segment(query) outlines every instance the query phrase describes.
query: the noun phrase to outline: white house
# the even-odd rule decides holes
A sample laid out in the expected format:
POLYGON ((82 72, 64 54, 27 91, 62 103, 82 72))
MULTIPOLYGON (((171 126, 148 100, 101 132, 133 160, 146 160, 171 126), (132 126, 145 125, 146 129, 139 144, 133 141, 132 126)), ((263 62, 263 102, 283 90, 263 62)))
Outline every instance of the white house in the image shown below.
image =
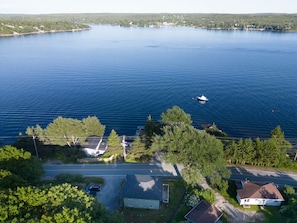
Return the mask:
POLYGON ((284 201, 283 197, 273 182, 272 183, 254 182, 248 181, 244 181, 240 183, 242 183, 242 187, 241 189, 237 189, 237 199, 240 205, 247 206, 252 205, 273 206, 280 206, 282 201, 284 201))
POLYGON ((93 137, 89 137, 87 138, 88 144, 87 146, 83 147, 83 151, 88 155, 91 156, 96 157, 100 155, 104 154, 107 149, 107 143, 105 142, 103 142, 103 138, 101 137, 102 138, 94 136, 93 137))

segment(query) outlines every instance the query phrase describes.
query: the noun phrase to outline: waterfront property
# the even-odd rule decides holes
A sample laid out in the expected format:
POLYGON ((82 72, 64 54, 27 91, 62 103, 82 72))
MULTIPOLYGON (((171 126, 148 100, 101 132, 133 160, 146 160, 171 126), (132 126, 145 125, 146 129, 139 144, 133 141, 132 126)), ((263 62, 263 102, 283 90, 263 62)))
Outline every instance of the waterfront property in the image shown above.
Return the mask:
POLYGON ((273 182, 269 183, 257 182, 253 182, 246 180, 248 181, 241 182, 241 188, 237 190, 237 199, 240 205, 242 205, 245 207, 249 207, 249 205, 273 206, 280 206, 282 201, 284 201, 283 197, 273 182))
POLYGON ((124 186, 122 190, 121 195, 123 202, 124 207, 140 208, 147 209, 156 209, 156 210, 160 209, 160 204, 163 199, 162 191, 163 187, 162 178, 145 175, 127 175, 126 177, 124 186))
POLYGON ((87 137, 88 145, 83 147, 83 151, 89 156, 97 157, 98 156, 104 154, 107 149, 107 143, 103 141, 103 138, 93 136, 93 137, 87 137))

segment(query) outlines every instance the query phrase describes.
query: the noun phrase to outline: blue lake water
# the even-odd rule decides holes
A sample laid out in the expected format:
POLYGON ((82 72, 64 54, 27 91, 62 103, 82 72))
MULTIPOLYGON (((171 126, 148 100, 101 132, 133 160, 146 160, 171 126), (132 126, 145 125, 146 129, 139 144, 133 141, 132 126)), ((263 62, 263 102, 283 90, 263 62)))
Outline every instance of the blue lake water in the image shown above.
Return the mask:
POLYGON ((114 128, 119 134, 134 135, 137 126, 145 123, 148 115, 152 115, 153 119, 159 119, 162 112, 176 104, 190 114, 195 127, 200 128, 204 124, 215 123, 232 137, 268 137, 272 129, 279 125, 284 130, 286 138, 292 141, 297 140, 297 33, 279 33, 240 31, 212 31, 180 27, 155 29, 151 28, 125 28, 109 26, 93 26, 90 31, 25 36, 0 39, 0 143, 5 144, 14 141, 20 132, 25 132, 27 126, 39 124, 44 127, 58 116, 77 118, 81 119, 90 115, 96 115, 107 128, 106 135, 114 128), (202 105, 192 98, 203 94, 209 98, 209 102, 202 105))

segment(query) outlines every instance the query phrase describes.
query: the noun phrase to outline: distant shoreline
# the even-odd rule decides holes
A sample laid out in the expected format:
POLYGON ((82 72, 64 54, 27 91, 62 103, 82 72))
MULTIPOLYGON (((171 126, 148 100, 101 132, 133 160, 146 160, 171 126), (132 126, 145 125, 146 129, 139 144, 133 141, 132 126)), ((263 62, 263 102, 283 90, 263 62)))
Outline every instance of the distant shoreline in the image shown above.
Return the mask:
POLYGON ((42 31, 33 32, 23 33, 18 33, 16 32, 12 34, 0 34, 0 37, 15 37, 29 35, 33 35, 44 34, 53 33, 70 32, 78 32, 82 31, 89 30, 92 28, 90 27, 88 28, 75 29, 67 30, 58 30, 42 31))
MULTIPOLYGON (((23 33, 18 33, 16 32, 12 34, 0 34, 0 38, 10 37, 14 37, 31 35, 46 34, 53 33, 72 32, 78 32, 87 30, 91 30, 91 27, 87 28, 76 29, 66 30, 58 30, 42 31, 23 33)), ((261 29, 252 29, 254 28, 248 29, 239 29, 235 28, 231 29, 213 28, 201 27, 197 27, 183 26, 185 27, 199 29, 211 30, 218 31, 257 31, 262 32, 281 33, 293 33, 297 32, 297 30, 283 31, 278 31, 280 32, 261 29)), ((163 27, 158 27, 156 26, 152 28, 161 28, 163 27)), ((178 27, 180 26, 176 26, 172 25, 171 27, 178 27)), ((120 26, 122 27, 127 28, 126 26, 120 26)), ((151 28, 149 27, 143 27, 146 28, 151 28)), ((139 26, 135 26, 133 27, 137 27, 139 26)), ((134 26, 129 26, 132 27, 134 26)))

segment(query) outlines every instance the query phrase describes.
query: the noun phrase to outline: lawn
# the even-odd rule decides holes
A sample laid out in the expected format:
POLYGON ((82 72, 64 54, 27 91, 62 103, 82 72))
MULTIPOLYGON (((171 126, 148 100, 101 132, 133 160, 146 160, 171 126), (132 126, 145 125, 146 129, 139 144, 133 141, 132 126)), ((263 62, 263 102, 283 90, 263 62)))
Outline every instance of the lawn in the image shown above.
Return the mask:
POLYGON ((181 180, 164 180, 163 183, 165 184, 169 184, 169 203, 167 204, 162 204, 160 210, 150 210, 144 209, 128 208, 124 208, 123 213, 125 218, 125 222, 134 223, 140 223, 138 222, 145 223, 160 223, 171 222, 175 219, 176 215, 176 213, 180 208, 181 204, 183 204, 183 201, 186 190, 183 180, 179 179, 181 180))
POLYGON ((266 216, 266 220, 265 223, 278 223, 282 222, 283 223, 287 223, 292 222, 289 218, 285 216, 280 214, 279 211, 280 207, 265 207, 262 211, 265 215, 266 216))

